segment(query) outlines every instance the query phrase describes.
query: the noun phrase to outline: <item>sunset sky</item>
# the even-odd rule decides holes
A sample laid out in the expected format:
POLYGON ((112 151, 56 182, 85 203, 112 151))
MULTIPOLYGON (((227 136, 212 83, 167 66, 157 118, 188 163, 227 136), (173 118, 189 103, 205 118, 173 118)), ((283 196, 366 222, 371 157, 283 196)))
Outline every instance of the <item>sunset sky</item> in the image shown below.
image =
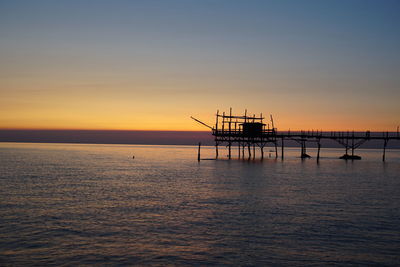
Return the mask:
POLYGON ((231 106, 235 113, 243 113, 246 107, 250 113, 273 114, 278 129, 367 130, 395 130, 400 121, 400 1, 381 0, 289 1, 222 0, 142 1, 0 1, 0 129, 81 129, 138 130, 208 130, 190 119, 191 115, 212 124, 216 110, 228 111, 231 106))

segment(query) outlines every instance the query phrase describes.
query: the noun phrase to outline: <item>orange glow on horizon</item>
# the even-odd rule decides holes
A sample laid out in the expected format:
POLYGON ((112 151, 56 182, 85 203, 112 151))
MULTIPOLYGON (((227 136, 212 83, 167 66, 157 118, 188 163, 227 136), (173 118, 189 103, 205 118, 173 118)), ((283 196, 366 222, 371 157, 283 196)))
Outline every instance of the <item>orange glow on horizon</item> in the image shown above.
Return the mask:
MULTIPOLYGON (((127 81, 126 85, 118 87, 111 86, 87 88, 79 86, 75 87, 65 81, 43 80, 39 81, 35 78, 24 80, 17 79, 0 84, 0 129, 51 129, 128 130, 177 131, 207 131, 207 128, 189 118, 193 116, 214 127, 216 110, 227 113, 232 105, 234 115, 243 115, 246 107, 250 115, 263 113, 267 124, 270 112, 274 115, 275 127, 283 131, 292 130, 361 131, 391 131, 396 129, 399 116, 399 109, 397 99, 379 95, 363 96, 363 101, 354 102, 351 98, 342 99, 342 95, 331 91, 318 95, 318 101, 310 97, 300 97, 300 93, 289 94, 275 90, 283 85, 277 82, 271 84, 258 93, 258 97, 246 94, 245 87, 259 88, 252 84, 235 85, 221 81, 199 83, 195 80, 191 80, 184 84, 176 84, 176 88, 166 88, 162 81, 153 80, 151 84, 144 82, 138 83, 134 80, 127 81), (231 88, 235 88, 235 93, 230 93, 231 88), (380 103, 385 101, 385 107, 380 103)), ((117 82, 111 82, 117 86, 117 82)))
MULTIPOLYGON (((176 116, 166 117, 163 119, 157 119, 157 116, 153 117, 149 116, 142 119, 136 119, 129 116, 116 117, 115 119, 111 115, 106 117, 90 117, 83 119, 66 118, 61 116, 56 119, 25 118, 25 120, 7 121, 0 119, 1 123, 0 129, 5 130, 97 130, 110 131, 114 130, 121 131, 199 131, 208 132, 208 128, 192 120, 189 114, 184 117, 176 116)), ((396 131, 397 126, 387 121, 376 120, 374 123, 365 123, 362 119, 355 116, 344 119, 338 116, 326 116, 328 117, 318 116, 310 117, 310 120, 301 120, 302 117, 287 115, 282 117, 274 116, 275 127, 280 131, 316 130, 329 131, 396 131)), ((214 114, 205 114, 195 117, 213 127, 215 126, 215 119, 214 114)), ((263 123, 270 124, 269 120, 266 118, 263 123)), ((372 122, 372 120, 367 121, 372 122)))

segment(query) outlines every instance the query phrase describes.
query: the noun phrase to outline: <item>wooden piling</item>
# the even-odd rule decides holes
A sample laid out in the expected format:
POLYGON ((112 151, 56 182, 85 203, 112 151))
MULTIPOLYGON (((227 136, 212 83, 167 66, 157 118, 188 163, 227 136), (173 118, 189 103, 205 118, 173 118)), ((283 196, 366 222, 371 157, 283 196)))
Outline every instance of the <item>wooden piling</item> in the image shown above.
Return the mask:
POLYGON ((229 139, 228 144, 229 148, 228 157, 230 160, 231 158, 231 145, 232 147, 231 137, 232 133, 231 129, 232 119, 232 108, 230 108, 229 122, 228 126, 229 134, 228 141, 229 139))
MULTIPOLYGON (((217 110, 216 117, 216 123, 215 130, 216 136, 219 135, 218 134, 218 122, 219 114, 219 110, 217 110)), ((217 137, 216 137, 217 138, 215 140, 216 156, 216 160, 218 157, 218 146, 217 137)))
POLYGON ((283 161, 284 157, 284 138, 282 138, 281 141, 282 142, 281 145, 281 158, 283 161))
POLYGON ((198 147, 198 162, 200 162, 201 156, 200 156, 201 142, 199 142, 198 147))
POLYGON ((302 159, 304 150, 303 146, 303 142, 300 142, 301 148, 301 152, 300 156, 302 159))
POLYGON ((385 139, 384 141, 383 154, 382 161, 385 162, 385 158, 386 148, 387 142, 385 139))
POLYGON ((385 162, 386 147, 389 140, 388 137, 388 131, 386 134, 386 138, 384 140, 383 154, 382 161, 385 162))

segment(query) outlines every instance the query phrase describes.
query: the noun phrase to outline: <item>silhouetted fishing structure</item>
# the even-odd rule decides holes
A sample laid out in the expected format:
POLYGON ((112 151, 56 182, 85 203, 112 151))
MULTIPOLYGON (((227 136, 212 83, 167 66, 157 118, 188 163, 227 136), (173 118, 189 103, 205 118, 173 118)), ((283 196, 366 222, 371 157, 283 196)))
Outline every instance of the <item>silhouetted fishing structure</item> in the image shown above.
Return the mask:
MULTIPOLYGON (((246 151, 247 149, 248 159, 255 158, 256 152, 256 148, 260 148, 261 158, 264 158, 264 148, 269 144, 273 144, 275 157, 278 158, 278 146, 281 146, 281 158, 284 159, 284 145, 286 140, 291 140, 295 141, 300 145, 301 149, 300 157, 303 159, 311 157, 306 152, 306 144, 314 141, 317 145, 317 162, 320 158, 321 140, 325 139, 334 140, 345 148, 345 154, 339 158, 353 161, 362 158, 354 154, 355 150, 364 143, 370 140, 383 140, 383 153, 382 160, 385 161, 387 144, 391 140, 400 140, 399 126, 396 133, 382 132, 371 134, 370 130, 363 133, 358 132, 340 131, 325 132, 321 131, 296 131, 278 132, 274 125, 272 114, 268 123, 265 123, 265 117, 261 114, 258 116, 254 115, 248 115, 246 110, 243 116, 232 115, 232 108, 230 108, 229 114, 221 113, 217 109, 215 126, 211 126, 193 117, 190 117, 197 122, 211 129, 215 141, 216 159, 219 155, 219 146, 224 145, 228 148, 228 158, 232 159, 232 147, 236 145, 238 152, 238 158, 245 158, 246 151)), ((199 142, 198 155, 198 159, 200 162, 200 144, 199 142)))

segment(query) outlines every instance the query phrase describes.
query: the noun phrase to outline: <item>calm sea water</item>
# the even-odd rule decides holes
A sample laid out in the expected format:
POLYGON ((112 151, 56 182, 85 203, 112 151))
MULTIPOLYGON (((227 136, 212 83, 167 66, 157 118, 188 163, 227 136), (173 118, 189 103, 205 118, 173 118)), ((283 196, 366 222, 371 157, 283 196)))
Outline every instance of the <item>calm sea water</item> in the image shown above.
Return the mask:
MULTIPOLYGON (((0 143, 0 265, 20 266, 75 265, 196 265, 282 266, 305 265, 400 265, 400 151, 388 151, 386 163, 381 162, 381 150, 356 150, 364 158, 360 161, 346 161, 337 159, 344 151, 336 149, 323 149, 320 164, 314 159, 301 160, 297 149, 287 149, 285 161, 269 158, 268 149, 264 161, 231 160, 203 161, 197 163, 197 147, 168 146, 41 144, 0 143)), ((213 156, 214 148, 202 148, 202 156, 206 158, 213 156)), ((309 154, 315 155, 315 151, 309 150, 309 154)))

